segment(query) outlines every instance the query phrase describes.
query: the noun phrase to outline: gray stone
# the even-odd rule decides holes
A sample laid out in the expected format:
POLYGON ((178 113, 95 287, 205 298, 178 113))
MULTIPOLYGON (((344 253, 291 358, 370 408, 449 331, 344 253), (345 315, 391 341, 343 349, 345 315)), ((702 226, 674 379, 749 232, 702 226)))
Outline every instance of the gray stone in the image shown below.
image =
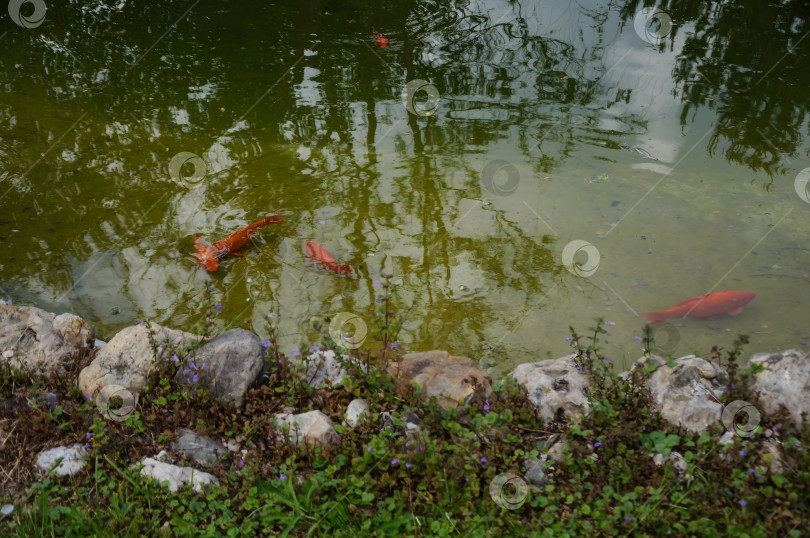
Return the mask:
POLYGON ((361 420, 368 420, 371 415, 368 404, 362 399, 356 399, 351 401, 347 408, 345 415, 346 416, 345 421, 346 425, 353 429, 358 425, 361 420))
POLYGON ((279 414, 275 415, 278 428, 294 446, 302 443, 306 443, 314 445, 326 445, 337 441, 339 437, 331 420, 325 414, 320 411, 312 411, 295 415, 291 414, 279 414), (289 431, 283 432, 283 425, 289 426, 289 431))
POLYGON ((779 410, 780 406, 784 406, 799 430, 803 428, 802 413, 806 413, 810 419, 810 359, 800 350, 793 349, 774 353, 758 353, 749 358, 749 364, 761 364, 765 369, 753 376, 751 384, 759 393, 759 405, 764 413, 774 416, 779 410))
POLYGON ((421 398, 426 401, 433 397, 437 397, 437 403, 444 409, 456 406, 461 402, 468 403, 478 387, 486 398, 491 394, 491 377, 480 369, 472 359, 466 357, 452 356, 446 351, 434 350, 425 352, 405 354, 400 362, 391 361, 387 367, 388 372, 406 385, 416 382, 422 387, 421 398))
MULTIPOLYGON (((699 433, 720 422, 723 406, 719 401, 729 379, 725 370, 700 357, 690 355, 674 359, 674 366, 670 367, 664 359, 654 356, 651 361, 657 368, 650 376, 648 385, 655 405, 662 416, 673 428, 683 427, 691 433, 699 433)), ((633 365, 637 367, 643 366, 646 362, 643 357, 633 365)))
POLYGON ((3 516, 11 514, 14 510, 14 506, 11 504, 4 504, 0 509, 0 516, 3 516))
POLYGON ((143 466, 140 471, 141 476, 156 478, 161 485, 164 481, 168 481, 168 487, 171 492, 176 492, 182 486, 191 483, 195 492, 202 492, 204 485, 209 484, 220 485, 216 477, 208 473, 187 467, 181 467, 171 464, 162 462, 152 458, 143 458, 140 463, 136 463, 133 467, 143 466))
POLYGON ((214 463, 227 452, 227 449, 218 443, 205 437, 201 436, 190 430, 182 429, 178 440, 172 443, 172 450, 176 452, 180 452, 190 456, 199 463, 205 465, 209 465, 214 463))
POLYGON ((687 472, 687 463, 683 455, 676 451, 672 451, 666 456, 660 453, 653 454, 653 460, 655 464, 659 466, 663 465, 665 461, 669 461, 672 465, 677 475, 680 482, 693 479, 692 474, 687 472))
POLYGON ((588 390, 593 381, 589 376, 576 369, 575 359, 576 355, 572 354, 561 358, 519 365, 510 375, 516 382, 526 388, 530 400, 539 410, 544 420, 564 418, 576 423, 589 411, 588 390))
POLYGON ((540 486, 548 482, 548 480, 545 475, 544 463, 539 458, 528 458, 524 460, 524 464, 527 470, 523 477, 530 483, 536 486, 540 486))
POLYGON ((347 375, 347 371, 338 358, 334 351, 330 350, 316 352, 301 360, 296 366, 304 376, 306 381, 311 387, 316 388, 324 384, 324 386, 335 385, 341 383, 343 377, 347 375))
MULTIPOLYGON (((259 337, 252 332, 242 329, 231 329, 219 335, 207 343, 198 350, 195 362, 199 376, 199 383, 207 389, 212 396, 224 403, 232 402, 238 407, 243 406, 245 394, 254 384, 261 374, 264 363, 264 348, 259 337)), ((176 376, 177 381, 183 383, 192 383, 192 374, 185 375, 181 369, 176 376)))
MULTIPOLYGON (((145 386, 150 373, 155 366, 153 350, 149 338, 148 327, 137 325, 123 329, 98 351, 92 363, 82 370, 79 376, 78 383, 83 394, 95 397, 103 387, 110 385, 119 386, 135 395, 145 386)), ((191 333, 169 329, 153 323, 154 338, 158 345, 157 356, 158 361, 169 360, 173 349, 186 347, 194 337, 191 333)))
POLYGON ((13 367, 29 369, 36 374, 48 375, 54 369, 61 375, 65 375, 76 367, 76 357, 86 349, 86 340, 94 338, 93 331, 85 321, 71 314, 58 316, 35 307, 0 305, 0 350, 4 359, 13 367), (60 329, 66 330, 68 334, 63 334, 60 329))
POLYGON ((57 459, 63 458, 60 464, 54 468, 54 472, 60 476, 70 475, 74 474, 83 468, 85 464, 84 459, 86 451, 81 444, 75 444, 74 445, 65 447, 58 447, 44 451, 37 457, 37 464, 40 469, 46 472, 50 470, 55 464, 57 459))

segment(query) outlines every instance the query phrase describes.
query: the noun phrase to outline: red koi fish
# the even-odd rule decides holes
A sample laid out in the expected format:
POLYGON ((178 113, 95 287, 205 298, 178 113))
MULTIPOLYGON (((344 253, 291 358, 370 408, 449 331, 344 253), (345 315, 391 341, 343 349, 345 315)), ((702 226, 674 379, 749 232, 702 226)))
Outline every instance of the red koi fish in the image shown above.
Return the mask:
POLYGON ((244 256, 243 253, 233 252, 247 245, 260 228, 268 224, 277 224, 283 221, 284 216, 279 214, 269 216, 246 227, 228 236, 209 247, 195 235, 195 259, 194 263, 205 268, 209 271, 216 271, 219 266, 219 258, 223 257, 229 254, 233 256, 244 256))
POLYGON ((747 291, 737 291, 730 290, 709 293, 693 298, 660 312, 649 312, 644 314, 652 325, 671 318, 696 317, 706 317, 710 320, 718 318, 721 314, 726 313, 733 316, 739 314, 744 306, 755 298, 755 294, 747 291))
POLYGON ((333 272, 347 275, 351 274, 352 269, 351 265, 341 265, 336 262, 329 252, 324 249, 321 245, 313 241, 307 240, 305 246, 305 257, 313 260, 316 265, 320 265, 333 272))
POLYGON ((389 40, 383 35, 375 30, 374 32, 373 30, 373 36, 376 40, 376 44, 381 47, 385 47, 389 46, 389 40))

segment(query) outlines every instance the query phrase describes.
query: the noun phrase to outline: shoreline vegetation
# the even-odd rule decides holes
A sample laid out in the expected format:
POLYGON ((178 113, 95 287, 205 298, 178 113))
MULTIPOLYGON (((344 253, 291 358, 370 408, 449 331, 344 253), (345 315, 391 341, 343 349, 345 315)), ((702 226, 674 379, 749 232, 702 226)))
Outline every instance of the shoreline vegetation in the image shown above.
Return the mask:
MULTIPOLYGON (((748 339, 741 335, 725 350, 715 346, 710 357, 658 357, 652 353, 653 332, 645 326, 642 357, 628 371, 617 374, 600 349, 600 340, 610 327, 601 318, 583 335, 570 328, 571 356, 526 365, 495 383, 469 359, 437 351, 406 355, 395 340, 405 314, 395 315, 390 306, 390 275, 384 275, 377 323, 362 347, 338 341, 322 326, 322 338, 304 354, 280 351, 271 324, 264 339, 242 329, 220 330, 210 290, 203 305, 206 320, 185 334, 145 322, 124 330, 101 349, 81 345, 87 334, 73 321, 79 352, 46 373, 26 367, 20 358, 27 333, 18 335, 15 349, 4 350, 0 364, 0 534, 11 536, 71 535, 340 536, 657 536, 800 536, 810 525, 810 440, 807 425, 807 394, 796 395, 805 376, 774 387, 767 376, 788 364, 794 373, 810 365, 805 354, 794 350, 742 359, 748 339), (127 373, 102 355, 128 357, 144 348, 147 361, 127 373), (42 456, 59 446, 65 450, 49 460, 42 456), (113 342, 126 331, 132 341, 113 342)), ((8 320, 19 320, 21 307, 1 306, 8 320)))

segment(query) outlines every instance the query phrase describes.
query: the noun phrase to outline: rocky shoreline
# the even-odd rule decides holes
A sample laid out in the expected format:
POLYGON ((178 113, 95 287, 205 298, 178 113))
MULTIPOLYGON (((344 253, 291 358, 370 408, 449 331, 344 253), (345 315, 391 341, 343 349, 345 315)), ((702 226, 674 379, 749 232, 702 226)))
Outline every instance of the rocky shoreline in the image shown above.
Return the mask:
MULTIPOLYGON (((191 358, 182 361, 173 350, 188 348, 195 338, 194 334, 144 322, 124 329, 98 349, 92 327, 73 313, 56 315, 34 307, 0 305, 0 367, 24 368, 36 375, 76 374, 77 358, 89 353, 92 359, 78 374, 78 386, 87 399, 95 403, 106 420, 121 422, 133 414, 152 370, 162 361, 182 363, 173 379, 180 384, 196 384, 220 402, 241 408, 247 394, 267 372, 265 366, 269 342, 244 329, 230 329, 202 344, 191 358), (112 400, 122 404, 113 409, 112 400)), ((742 366, 758 365, 758 371, 748 379, 749 387, 759 396, 756 405, 738 400, 723 406, 720 397, 730 389, 728 371, 714 362, 692 355, 669 360, 654 356, 640 358, 622 377, 626 378, 642 368, 649 374, 647 387, 653 406, 671 428, 695 434, 709 432, 720 423, 726 428, 719 443, 730 444, 752 437, 762 438, 761 465, 770 472, 780 473, 785 465, 779 428, 758 428, 762 416, 790 418, 799 430, 805 426, 803 414, 810 415, 810 359, 798 349, 773 353, 756 353, 742 366)), ((471 359, 435 350, 404 355, 387 365, 388 372, 403 385, 419 384, 421 400, 435 399, 443 409, 474 404, 487 410, 494 380, 471 359)), ((529 399, 543 419, 575 424, 591 411, 588 396, 594 382, 573 355, 520 365, 508 376, 527 391, 529 399)), ((228 454, 237 459, 251 449, 239 435, 211 439, 186 427, 170 433, 173 439, 170 450, 147 456, 131 465, 141 467, 140 474, 168 482, 171 492, 188 483, 199 492, 206 483, 219 483, 216 477, 202 469, 228 454), (184 454, 190 457, 199 467, 176 466, 184 454)), ((341 432, 371 418, 368 402, 357 398, 348 405, 337 423, 320 409, 281 408, 273 415, 280 438, 292 444, 330 445, 341 441, 341 432)), ((368 368, 348 355, 338 356, 334 351, 319 349, 296 361, 295 367, 304 382, 315 388, 339 387, 349 379, 352 368, 368 368)), ((59 475, 68 475, 82 470, 87 449, 80 443, 47 449, 36 456, 40 476, 52 470, 59 475)), ((544 484, 551 460, 560 461, 568 442, 551 435, 539 445, 540 458, 525 458, 523 479, 534 485, 544 484)), ((402 434, 419 438, 420 413, 393 409, 383 414, 387 428, 402 430, 402 434)), ((674 450, 669 455, 651 454, 658 466, 669 460, 682 479, 687 480, 685 457, 674 450)), ((15 426, 8 418, 0 424, 0 447, 4 446, 15 426)), ((583 448, 597 460, 594 444, 583 448)), ((47 405, 50 393, 40 394, 47 405)))

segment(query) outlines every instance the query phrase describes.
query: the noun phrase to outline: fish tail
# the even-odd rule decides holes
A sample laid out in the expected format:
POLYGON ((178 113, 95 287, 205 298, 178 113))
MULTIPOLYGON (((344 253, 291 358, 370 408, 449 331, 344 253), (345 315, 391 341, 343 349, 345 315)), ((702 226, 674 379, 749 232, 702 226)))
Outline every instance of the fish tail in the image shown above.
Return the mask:
POLYGON ((668 315, 664 312, 648 312, 644 314, 647 319, 648 323, 653 324, 659 323, 668 319, 668 315))

